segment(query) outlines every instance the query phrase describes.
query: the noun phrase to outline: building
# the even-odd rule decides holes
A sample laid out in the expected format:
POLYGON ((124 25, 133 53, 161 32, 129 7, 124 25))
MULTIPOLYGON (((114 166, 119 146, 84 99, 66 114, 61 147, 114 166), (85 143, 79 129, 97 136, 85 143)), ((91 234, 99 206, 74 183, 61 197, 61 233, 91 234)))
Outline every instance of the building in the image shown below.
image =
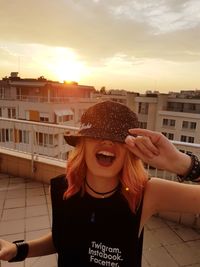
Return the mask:
POLYGON ((148 92, 144 95, 141 95, 135 98, 136 111, 140 122, 140 127, 161 132, 171 140, 190 143, 200 143, 200 94, 198 90, 196 91, 182 91, 179 93, 174 93, 164 94, 148 92))
POLYGON ((79 123, 81 113, 88 107, 88 103, 92 93, 95 91, 95 87, 80 85, 74 82, 70 83, 61 83, 47 80, 42 76, 37 79, 23 79, 19 77, 17 72, 12 72, 9 78, 6 77, 0 80, 0 116, 4 117, 11 118, 41 122, 45 122, 72 125, 79 123), (76 105, 78 101, 79 105, 76 105))
POLYGON ((0 143, 5 147, 11 149, 15 149, 33 154, 48 156, 61 159, 66 159, 71 147, 67 145, 63 138, 63 134, 67 132, 74 131, 73 127, 80 127, 80 118, 85 110, 92 105, 100 101, 112 100, 126 105, 135 110, 135 98, 139 93, 128 92, 124 90, 112 90, 103 93, 97 92, 93 86, 80 85, 74 82, 68 83, 61 83, 54 81, 47 80, 42 76, 37 79, 28 78, 24 79, 19 77, 17 72, 12 72, 10 77, 6 77, 0 80, 0 117, 4 118, 0 123, 0 143), (50 124, 63 126, 63 128, 47 127, 50 124), (14 119, 19 120, 14 122, 14 119), (31 124, 27 122, 32 122, 31 124))
POLYGON ((97 92, 93 86, 80 85, 74 82, 70 83, 61 83, 54 81, 47 80, 42 76, 37 79, 23 79, 19 77, 17 72, 12 72, 10 77, 6 77, 0 80, 0 117, 8 119, 0 120, 0 143, 5 147, 42 155, 50 156, 61 159, 66 159, 69 151, 72 148, 66 144, 63 138, 63 134, 67 132, 74 131, 73 127, 79 127, 82 114, 88 107, 100 101, 111 100, 124 104, 130 107, 134 112, 138 113, 140 127, 161 132, 171 140, 189 143, 200 143, 200 91, 182 91, 178 93, 160 94, 162 93, 148 91, 144 96, 134 92, 128 92, 124 90, 113 90, 102 92, 97 92), (57 125, 61 126, 56 128, 48 127, 49 124, 57 125), (17 119, 15 123, 8 120, 17 119), (33 122, 29 125, 27 122, 33 122))
POLYGON ((74 82, 70 83, 63 83, 47 80, 42 76, 37 79, 23 79, 19 77, 17 72, 12 72, 10 77, 6 77, 0 80, 0 117, 11 119, 15 119, 23 121, 31 121, 36 123, 43 123, 43 125, 38 125, 32 137, 30 125, 23 126, 16 122, 14 129, 10 121, 5 121, 1 122, 0 135, 0 141, 10 148, 16 147, 20 148, 25 147, 28 152, 31 150, 31 144, 39 146, 38 153, 46 155, 51 155, 56 158, 58 157, 65 158, 68 152, 71 148, 63 141, 63 131, 60 130, 48 131, 44 124, 56 124, 70 126, 79 126, 82 113, 90 106, 98 101, 91 98, 91 94, 95 92, 95 88, 91 86, 80 85, 74 82), (59 151, 63 151, 61 156, 59 151))

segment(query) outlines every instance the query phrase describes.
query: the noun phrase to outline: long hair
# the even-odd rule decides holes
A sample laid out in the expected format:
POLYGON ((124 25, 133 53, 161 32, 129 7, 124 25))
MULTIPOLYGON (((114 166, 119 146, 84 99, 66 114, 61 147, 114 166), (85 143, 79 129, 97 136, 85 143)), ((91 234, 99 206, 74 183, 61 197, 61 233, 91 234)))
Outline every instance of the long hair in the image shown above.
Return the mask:
POLYGON ((66 175, 68 183, 68 187, 65 193, 64 194, 64 198, 68 198, 78 192, 82 187, 83 190, 84 186, 84 180, 86 176, 86 171, 87 169, 85 159, 85 143, 83 139, 81 137, 81 139, 76 146, 69 154, 68 161, 67 159, 66 175))
MULTIPOLYGON (((120 180, 121 184, 121 191, 127 201, 132 212, 135 212, 141 199, 145 185, 147 181, 148 177, 147 173, 145 170, 141 160, 137 158, 129 151, 127 151, 123 168, 121 172, 121 176, 120 180)), ((84 138, 79 138, 81 139, 69 156, 66 171, 66 175, 68 183, 68 187, 64 195, 65 200, 81 190, 84 194, 84 181, 86 176, 86 172, 87 168, 85 160, 85 145, 84 138)))
POLYGON ((141 160, 134 155, 128 149, 127 153, 122 171, 121 181, 122 187, 122 193, 127 200, 132 211, 132 212, 136 212, 137 207, 138 207, 140 202, 142 199, 143 193, 146 183, 148 180, 148 175, 141 160))

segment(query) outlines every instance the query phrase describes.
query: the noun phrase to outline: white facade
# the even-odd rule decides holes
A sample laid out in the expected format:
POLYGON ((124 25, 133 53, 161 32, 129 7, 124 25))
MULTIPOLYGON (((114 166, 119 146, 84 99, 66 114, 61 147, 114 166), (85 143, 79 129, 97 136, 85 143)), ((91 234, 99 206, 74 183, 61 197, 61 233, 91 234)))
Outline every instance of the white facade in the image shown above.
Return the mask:
POLYGON ((135 98, 140 126, 144 128, 161 132, 169 138, 169 139, 179 141, 191 143, 200 143, 200 99, 186 98, 181 94, 177 94, 173 97, 167 94, 156 94, 158 95, 140 96, 135 98))

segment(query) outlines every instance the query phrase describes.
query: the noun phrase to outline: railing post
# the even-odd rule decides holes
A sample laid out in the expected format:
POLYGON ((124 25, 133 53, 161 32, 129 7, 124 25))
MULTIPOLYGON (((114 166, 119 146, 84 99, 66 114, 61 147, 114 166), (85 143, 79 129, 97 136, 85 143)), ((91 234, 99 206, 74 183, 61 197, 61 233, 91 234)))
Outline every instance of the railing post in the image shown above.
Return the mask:
POLYGON ((34 124, 33 126, 32 124, 30 133, 30 137, 31 141, 30 139, 31 143, 30 141, 31 145, 31 172, 33 173, 35 172, 34 159, 34 153, 35 155, 34 146, 34 124))

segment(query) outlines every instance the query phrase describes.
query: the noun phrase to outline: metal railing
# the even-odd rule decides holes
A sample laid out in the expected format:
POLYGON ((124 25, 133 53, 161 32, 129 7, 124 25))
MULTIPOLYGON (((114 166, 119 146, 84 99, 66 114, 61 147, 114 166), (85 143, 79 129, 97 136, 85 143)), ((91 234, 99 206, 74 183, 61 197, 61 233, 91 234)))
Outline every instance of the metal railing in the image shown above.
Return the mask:
POLYGON ((64 138, 64 134, 69 133, 75 132, 79 129, 76 127, 61 125, 47 123, 43 123, 28 121, 14 119, 4 118, 0 118, 0 147, 6 149, 21 152, 32 155, 32 157, 39 155, 45 157, 53 158, 57 160, 65 161, 67 153, 71 150, 71 147, 65 142, 64 138))
POLYGON ((17 95, 15 96, 0 96, 0 100, 10 100, 27 102, 40 103, 67 103, 76 101, 80 102, 84 102, 88 100, 89 98, 89 96, 83 97, 63 96, 52 96, 30 95, 17 95))
MULTIPOLYGON (((66 132, 70 133, 75 132, 79 129, 76 127, 54 124, 36 122, 13 119, 5 118, 0 118, 0 148, 3 148, 7 150, 20 152, 28 154, 31 156, 33 162, 38 156, 57 160, 64 162, 66 161, 68 152, 72 149, 64 140, 64 135, 66 132)), ((200 144, 188 143, 177 141, 172 141, 173 144, 180 150, 184 152, 189 151, 195 154, 200 158, 200 144)), ((165 171, 161 171, 150 166, 146 166, 147 169, 152 176, 162 177, 162 178, 174 180, 176 175, 165 171)))

